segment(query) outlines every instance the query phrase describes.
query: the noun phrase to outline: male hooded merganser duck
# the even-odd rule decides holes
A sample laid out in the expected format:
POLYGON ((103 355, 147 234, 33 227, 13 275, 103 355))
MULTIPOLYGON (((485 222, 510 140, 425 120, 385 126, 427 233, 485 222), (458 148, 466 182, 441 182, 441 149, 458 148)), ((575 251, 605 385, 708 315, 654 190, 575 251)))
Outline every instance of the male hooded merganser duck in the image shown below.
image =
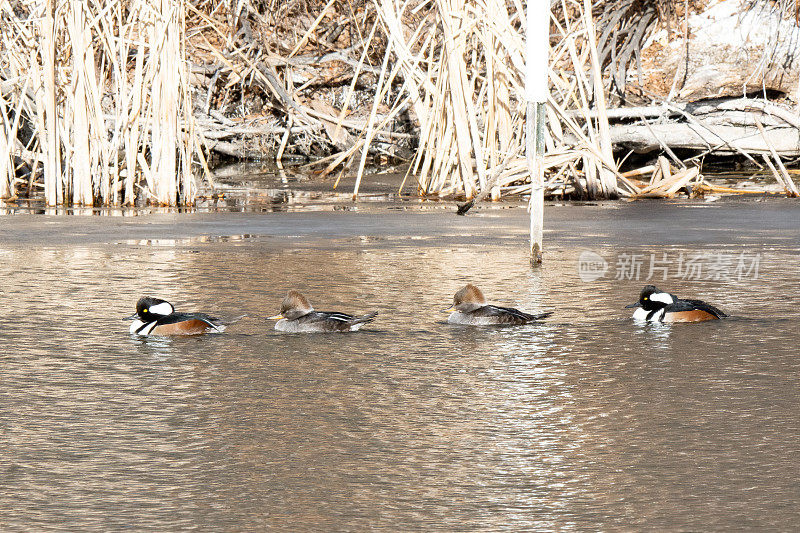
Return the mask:
POLYGON ((632 316, 634 320, 654 322, 694 322, 724 318, 728 315, 714 306, 700 300, 679 299, 675 295, 662 291, 651 285, 646 285, 642 291, 638 302, 626 306, 626 308, 637 308, 632 316))
POLYGON ((221 332, 226 328, 219 319, 200 313, 183 313, 175 312, 173 305, 164 300, 150 297, 143 297, 137 303, 137 312, 127 319, 135 319, 130 328, 130 333, 144 336, 153 335, 194 335, 209 332, 221 332))
POLYGON ((275 325, 275 330, 292 333, 331 332, 339 332, 356 331, 366 323, 371 322, 378 313, 372 312, 358 317, 343 313, 335 312, 325 312, 315 311, 306 298, 298 291, 290 290, 282 302, 280 314, 267 318, 278 320, 275 325))
POLYGON ((448 319, 449 323, 465 325, 524 325, 549 316, 553 313, 548 312, 535 315, 526 313, 514 308, 501 307, 487 304, 484 296, 478 288, 470 283, 454 294, 453 305, 443 311, 453 310, 448 319))

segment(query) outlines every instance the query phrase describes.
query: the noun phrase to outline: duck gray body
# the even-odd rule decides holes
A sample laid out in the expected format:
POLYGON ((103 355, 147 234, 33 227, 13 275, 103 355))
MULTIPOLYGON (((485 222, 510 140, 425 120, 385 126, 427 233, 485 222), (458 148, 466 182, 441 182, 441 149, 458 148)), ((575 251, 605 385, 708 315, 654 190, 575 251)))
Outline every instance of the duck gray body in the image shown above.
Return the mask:
POLYGON ((448 323, 466 325, 524 325, 545 318, 553 313, 529 314, 514 308, 496 306, 487 304, 482 292, 474 285, 468 284, 456 293, 451 307, 453 311, 448 318, 448 323))
POLYGON ((300 292, 291 290, 283 300, 280 314, 269 318, 278 319, 275 325, 275 330, 288 333, 320 333, 357 331, 365 324, 373 320, 378 313, 373 312, 360 316, 355 316, 344 313, 315 311, 306 298, 300 292))

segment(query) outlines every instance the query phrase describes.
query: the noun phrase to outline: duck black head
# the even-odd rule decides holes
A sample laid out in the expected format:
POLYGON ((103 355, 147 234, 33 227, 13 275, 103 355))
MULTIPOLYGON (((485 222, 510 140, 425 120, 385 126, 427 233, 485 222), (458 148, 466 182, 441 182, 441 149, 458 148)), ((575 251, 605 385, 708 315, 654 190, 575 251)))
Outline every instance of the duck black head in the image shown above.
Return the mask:
POLYGON ((639 301, 633 304, 626 306, 626 308, 642 307, 645 311, 653 311, 661 309, 675 302, 675 297, 671 294, 660 290, 656 287, 652 285, 646 285, 640 293, 639 301))
POLYGON ((143 297, 138 300, 136 308, 138 317, 144 321, 147 322, 171 315, 174 311, 173 305, 162 299, 150 297, 143 297))

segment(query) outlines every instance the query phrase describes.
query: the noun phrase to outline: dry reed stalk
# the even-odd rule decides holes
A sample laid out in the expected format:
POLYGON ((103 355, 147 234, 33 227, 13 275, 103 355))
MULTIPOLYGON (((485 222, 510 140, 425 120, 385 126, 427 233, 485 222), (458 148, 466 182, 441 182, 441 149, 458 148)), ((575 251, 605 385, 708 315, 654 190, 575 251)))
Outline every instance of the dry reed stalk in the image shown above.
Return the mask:
POLYGON ((333 135, 334 138, 338 136, 340 129, 348 111, 350 103, 352 99, 359 76, 364 65, 367 53, 375 35, 378 25, 377 19, 373 24, 367 39, 364 41, 362 53, 359 59, 349 87, 344 99, 344 103, 340 112, 333 135))
POLYGON ((621 173, 621 176, 625 178, 634 178, 652 173, 658 168, 654 165, 647 165, 647 166, 621 173))
MULTIPOLYGON (((7 199, 16 196, 16 176, 14 160, 15 146, 18 142, 16 139, 22 113, 22 109, 25 98, 20 96, 16 108, 12 108, 10 97, 8 101, 0 85, 0 127, 0 163, 0 199, 7 199)), ((29 80, 29 75, 20 92, 25 95, 29 80)), ((9 91, 8 98, 13 95, 9 91)))
POLYGON ((782 184, 786 190, 787 196, 794 197, 800 196, 800 193, 772 144, 768 139, 764 128, 760 120, 755 117, 755 122, 757 127, 780 171, 780 175, 764 153, 763 158, 773 172, 778 182, 782 184))
POLYGON ((661 167, 656 170, 661 173, 662 179, 654 182, 641 190, 636 196, 642 198, 671 198, 678 191, 682 188, 688 185, 688 183, 699 176, 699 167, 692 167, 681 170, 673 175, 664 172, 661 167))
MULTIPOLYGON (((657 158, 658 168, 662 179, 669 180, 672 176, 670 167, 669 162, 664 156, 660 156, 657 158)), ((651 185, 657 181, 655 178, 656 174, 654 171, 650 184, 651 185)))
POLYGON ((293 49, 286 58, 287 60, 292 58, 307 42, 309 38, 317 28, 330 7, 332 6, 335 0, 329 0, 328 2, 320 12, 318 16, 310 26, 302 37, 297 43, 293 49))
POLYGON ((47 0, 44 13, 40 20, 39 34, 41 65, 31 62, 31 70, 39 83, 40 89, 37 93, 41 95, 37 100, 37 111, 36 115, 38 119, 40 148, 42 152, 44 163, 43 167, 46 205, 53 206, 63 201, 64 195, 63 188, 61 146, 59 141, 56 81, 56 56, 55 51, 56 41, 53 0, 47 0))
POLYGON ((90 146, 89 106, 87 78, 94 75, 94 63, 90 61, 89 47, 91 43, 87 34, 87 21, 83 2, 79 0, 71 0, 68 5, 67 26, 70 41, 72 48, 71 61, 72 83, 67 92, 67 108, 70 114, 66 122, 69 128, 70 147, 67 158, 69 162, 72 188, 72 205, 93 205, 92 175, 94 171, 90 146))
MULTIPOLYGON (((19 82, 15 98, 25 106, 23 115, 33 129, 33 143, 22 152, 23 159, 32 153, 30 183, 35 187, 36 169, 41 167, 46 204, 51 205, 133 204, 140 181, 144 178, 147 197, 165 205, 193 202, 197 188, 190 168, 195 159, 207 170, 194 124, 183 43, 185 31, 184 0, 115 0, 111 2, 96 0, 27 1, 26 10, 6 10, 7 3, 0 2, 0 16, 5 27, 0 42, 0 83, 4 74, 3 64, 30 72, 31 98, 19 92, 19 82), (145 161, 152 172, 146 172, 140 161, 145 161)), ((10 126, 2 124, 2 135, 9 140, 10 126)))
MULTIPOLYGON (((606 109, 605 91, 602 79, 602 72, 598 55, 594 23, 592 15, 592 5, 591 0, 584 0, 584 7, 583 14, 593 82, 593 94, 597 116, 597 128, 598 132, 597 143, 601 152, 608 161, 613 160, 612 146, 606 109)), ((601 186, 604 197, 616 198, 617 194, 616 181, 612 173, 598 165, 601 186)))
POLYGON ((772 173, 777 183, 784 188, 785 193, 786 192, 787 196, 791 196, 791 191, 782 174, 780 174, 766 153, 761 156, 772 173))
POLYGON ((711 184, 703 180, 696 189, 702 193, 708 192, 709 193, 732 194, 757 194, 761 195, 770 194, 776 194, 775 192, 764 190, 759 190, 739 189, 719 186, 711 184))
MULTIPOLYGON (((509 184, 530 179, 525 170, 509 161, 506 168, 520 168, 520 172, 510 173, 500 168, 510 153, 524 154, 525 100, 523 96, 524 36, 525 11, 521 2, 506 3, 499 0, 479 0, 472 5, 460 0, 429 0, 396 4, 388 0, 375 0, 376 8, 389 39, 388 50, 402 70, 404 86, 419 122, 419 143, 410 171, 416 178, 422 194, 460 193, 471 199, 487 187, 492 187, 491 195, 495 200, 509 184), (402 22, 421 10, 427 10, 427 22, 411 35, 402 22)), ((617 193, 617 181, 624 186, 623 195, 638 192, 638 188, 620 176, 612 155, 596 45, 593 41, 594 30, 588 2, 567 3, 563 0, 560 6, 564 13, 565 27, 554 22, 558 42, 552 41, 550 78, 551 98, 545 111, 549 119, 544 141, 548 155, 565 154, 570 160, 545 169, 560 178, 546 181, 545 188, 565 190, 567 181, 575 181, 577 189, 588 191, 591 197, 614 197, 617 193), (580 178, 570 171, 570 165, 582 170, 580 178), (584 72, 596 72, 590 81, 584 72)))
MULTIPOLYGON (((376 96, 375 96, 369 118, 364 144, 368 145, 374 137, 374 125, 378 106, 382 99, 381 97, 385 88, 391 85, 391 81, 399 70, 395 68, 390 76, 390 80, 386 84, 386 74, 388 69, 389 59, 389 55, 385 54, 377 84, 376 96)), ((365 167, 368 150, 362 150, 358 171, 352 197, 356 198, 365 167)))
POLYGON ((9 114, 7 110, 7 105, 0 93, 0 123, 3 127, 0 130, 0 199, 6 199, 14 195, 15 189, 14 184, 13 161, 12 157, 11 138, 6 135, 6 131, 11 131, 9 124, 9 114))

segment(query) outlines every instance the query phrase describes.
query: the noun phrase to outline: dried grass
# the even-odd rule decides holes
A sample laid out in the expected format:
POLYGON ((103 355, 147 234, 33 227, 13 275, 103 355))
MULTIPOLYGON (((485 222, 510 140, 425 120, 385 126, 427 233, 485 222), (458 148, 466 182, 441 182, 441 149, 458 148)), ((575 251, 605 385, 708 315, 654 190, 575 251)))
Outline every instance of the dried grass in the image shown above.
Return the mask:
MULTIPOLYGON (((102 2, 98 0, 24 1, 16 2, 13 10, 7 2, 0 3, 0 23, 4 28, 0 45, 0 83, 11 84, 1 95, 11 95, 11 100, 0 97, 0 111, 9 119, 0 130, 0 161, 24 163, 34 178, 40 172, 48 205, 103 205, 134 204, 139 189, 150 202, 165 205, 187 204, 194 201, 197 190, 191 164, 203 158, 194 128, 186 67, 184 2, 175 0, 102 2), (9 125, 23 117, 32 126, 31 141, 25 150, 20 147, 18 131, 9 125), (1 102, 18 102, 12 113, 1 102)), ((10 180, 9 164, 0 168, 10 180)), ((0 187, 6 197, 14 192, 0 187)))
MULTIPOLYGON (((387 0, 376 0, 376 5, 389 38, 388 52, 401 70, 404 86, 420 124, 419 145, 411 168, 422 194, 461 194, 470 199, 490 186, 494 199, 503 191, 526 192, 525 182, 529 182, 529 170, 522 162, 525 141, 524 58, 524 13, 522 4, 487 0, 468 4, 459 0, 423 0, 398 4, 387 0), (410 35, 404 21, 422 11, 426 13, 424 24, 417 24, 418 30, 410 35)), ((589 3, 569 4, 564 0, 552 22, 550 86, 552 95, 547 109, 548 127, 545 138, 548 157, 544 160, 548 193, 567 189, 585 191, 589 197, 616 197, 618 171, 611 152, 601 73, 589 3)), ((627 186, 620 194, 634 192, 635 187, 627 186)))

